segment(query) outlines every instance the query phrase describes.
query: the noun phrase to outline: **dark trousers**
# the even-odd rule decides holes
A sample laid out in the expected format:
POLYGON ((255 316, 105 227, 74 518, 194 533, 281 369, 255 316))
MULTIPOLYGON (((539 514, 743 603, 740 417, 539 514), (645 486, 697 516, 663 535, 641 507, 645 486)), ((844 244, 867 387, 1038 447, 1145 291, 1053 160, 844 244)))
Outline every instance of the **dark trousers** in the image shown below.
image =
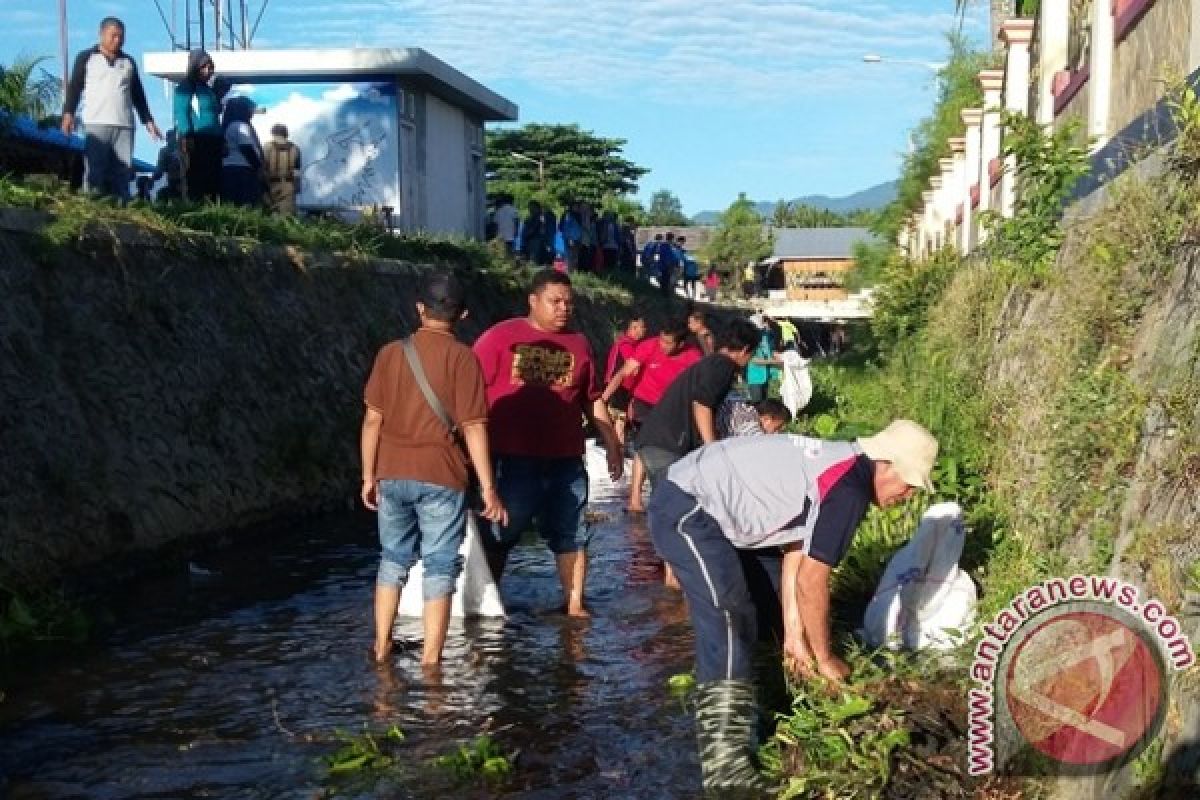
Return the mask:
POLYGON ((261 207, 263 196, 263 187, 259 172, 251 167, 231 166, 226 166, 222 168, 221 179, 221 198, 224 202, 245 207, 261 207))
POLYGON ((674 290, 675 276, 674 271, 665 267, 661 270, 660 277, 660 291, 664 294, 669 296, 674 294, 674 290))
POLYGON ((754 677, 753 652, 758 633, 757 614, 738 553, 713 518, 703 511, 692 497, 667 479, 652 494, 648 509, 650 535, 659 555, 670 564, 686 595, 695 638, 696 662, 696 679, 698 683, 720 680, 752 681, 754 677))
POLYGON ((196 134, 187 136, 186 177, 187 199, 192 202, 209 201, 216 201, 220 194, 224 137, 213 135, 196 134))

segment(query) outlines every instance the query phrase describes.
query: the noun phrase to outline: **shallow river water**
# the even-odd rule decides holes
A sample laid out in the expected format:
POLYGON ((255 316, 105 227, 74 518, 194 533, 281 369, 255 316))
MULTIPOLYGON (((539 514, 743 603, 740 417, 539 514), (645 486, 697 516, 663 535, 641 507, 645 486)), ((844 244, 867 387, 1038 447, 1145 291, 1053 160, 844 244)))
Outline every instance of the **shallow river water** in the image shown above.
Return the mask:
POLYGON ((691 798, 700 793, 691 717, 665 687, 670 676, 690 669, 692 640, 681 596, 664 589, 644 525, 626 516, 605 477, 595 483, 588 599, 594 618, 579 623, 558 613, 560 595, 550 553, 540 543, 515 550, 502 586, 509 617, 452 622, 441 675, 427 675, 419 668, 420 621, 404 618, 393 669, 378 670, 369 662, 370 600, 378 551, 371 519, 314 522, 262 544, 242 545, 204 560, 203 570, 130 588, 136 600, 123 609, 109 642, 20 679, 0 705, 0 798, 275 798, 366 797, 691 798), (321 759, 338 748, 333 732, 383 731, 395 724, 404 733, 395 768, 385 776, 327 777, 321 759), (451 783, 428 762, 487 731, 506 752, 519 751, 513 776, 498 787, 451 783))

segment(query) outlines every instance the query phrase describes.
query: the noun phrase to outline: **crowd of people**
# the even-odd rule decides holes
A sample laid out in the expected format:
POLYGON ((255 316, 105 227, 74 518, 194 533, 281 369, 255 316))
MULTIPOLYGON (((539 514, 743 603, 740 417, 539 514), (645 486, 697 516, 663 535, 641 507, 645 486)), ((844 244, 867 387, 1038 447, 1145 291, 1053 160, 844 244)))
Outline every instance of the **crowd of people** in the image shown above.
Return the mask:
POLYGON ((494 578, 500 582, 510 552, 525 531, 536 531, 554 556, 565 615, 589 617, 585 596, 589 539, 585 423, 605 449, 609 480, 623 477, 626 446, 636 452, 631 492, 640 493, 643 473, 652 486, 647 510, 651 540, 687 602, 696 640, 697 732, 705 790, 766 788, 754 759, 755 702, 751 653, 762 634, 774 634, 791 671, 837 684, 848 676, 849 667, 835 654, 829 627, 829 575, 845 554, 869 505, 890 506, 929 484, 938 442, 918 424, 900 419, 874 436, 838 443, 782 433, 792 414, 768 396, 752 403, 741 383, 767 333, 761 320, 736 318, 714 331, 702 311, 669 322, 651 336, 642 317, 631 318, 600 373, 589 340, 571 328, 574 298, 570 275, 562 270, 542 269, 531 279, 527 315, 495 323, 469 348, 454 339, 455 324, 466 315, 464 286, 450 272, 432 271, 421 281, 416 304, 421 326, 414 334, 380 349, 367 382, 361 439, 362 501, 377 512, 382 555, 376 581, 374 660, 386 666, 392 657, 392 630, 400 592, 418 558, 423 561, 423 664, 439 664, 466 533, 468 457, 477 477, 483 543, 494 578))
POLYGON ((653 281, 665 295, 673 295, 680 286, 689 299, 715 301, 721 282, 719 271, 713 266, 702 277, 700 264, 686 246, 686 237, 671 232, 657 234, 640 249, 636 245, 637 221, 631 217, 621 220, 613 209, 597 214, 590 202, 571 202, 561 217, 537 200, 530 200, 525 216, 521 216, 510 194, 496 196, 486 224, 486 239, 500 241, 507 255, 541 266, 555 265, 569 273, 623 274, 653 281))
POLYGON ((302 167, 301 150, 288 139, 288 129, 282 124, 273 125, 271 140, 263 146, 251 122, 257 108, 251 97, 227 96, 232 84, 215 77, 214 61, 206 51, 198 47, 188 53, 186 74, 173 90, 173 127, 163 135, 151 114, 135 61, 124 52, 125 25, 119 18, 106 16, 100 23, 98 44, 77 54, 66 88, 61 127, 68 136, 76 129, 80 102, 85 103, 84 185, 89 191, 123 200, 131 199, 131 183, 139 200, 221 202, 247 207, 262 207, 284 214, 294 214, 302 167), (134 177, 132 157, 135 113, 153 139, 164 141, 153 174, 134 177), (165 184, 156 193, 153 187, 165 178, 165 184))

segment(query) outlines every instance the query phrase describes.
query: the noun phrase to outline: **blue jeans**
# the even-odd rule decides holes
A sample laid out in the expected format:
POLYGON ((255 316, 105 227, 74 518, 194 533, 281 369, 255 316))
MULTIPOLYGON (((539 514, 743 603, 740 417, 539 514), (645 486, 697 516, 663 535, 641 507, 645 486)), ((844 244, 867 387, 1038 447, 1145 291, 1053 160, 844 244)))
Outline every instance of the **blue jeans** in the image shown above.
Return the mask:
POLYGON ((462 568, 462 558, 459 553, 466 531, 466 501, 464 492, 416 480, 387 479, 379 481, 378 496, 378 527, 382 553, 377 578, 377 584, 398 587, 404 586, 413 565, 420 559, 423 564, 423 597, 427 601, 452 595, 462 568))
POLYGON ((531 528, 536 518, 538 532, 555 555, 577 552, 586 549, 589 536, 584 514, 588 500, 588 475, 582 458, 540 458, 513 456, 500 456, 496 458, 495 471, 498 492, 508 512, 509 524, 503 527, 497 524, 492 526, 492 536, 485 538, 485 546, 491 550, 509 550, 516 544, 523 532, 531 528))

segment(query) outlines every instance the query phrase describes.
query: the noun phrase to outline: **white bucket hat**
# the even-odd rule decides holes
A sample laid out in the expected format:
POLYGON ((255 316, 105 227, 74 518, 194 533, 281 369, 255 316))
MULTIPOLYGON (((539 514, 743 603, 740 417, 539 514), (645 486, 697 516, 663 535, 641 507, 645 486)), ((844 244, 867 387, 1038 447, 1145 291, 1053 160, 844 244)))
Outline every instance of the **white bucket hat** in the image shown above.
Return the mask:
POLYGON ((897 420, 875 435, 861 438, 857 440, 864 453, 874 461, 888 461, 904 481, 909 485, 933 492, 931 474, 938 452, 938 442, 924 427, 910 420, 897 420))

